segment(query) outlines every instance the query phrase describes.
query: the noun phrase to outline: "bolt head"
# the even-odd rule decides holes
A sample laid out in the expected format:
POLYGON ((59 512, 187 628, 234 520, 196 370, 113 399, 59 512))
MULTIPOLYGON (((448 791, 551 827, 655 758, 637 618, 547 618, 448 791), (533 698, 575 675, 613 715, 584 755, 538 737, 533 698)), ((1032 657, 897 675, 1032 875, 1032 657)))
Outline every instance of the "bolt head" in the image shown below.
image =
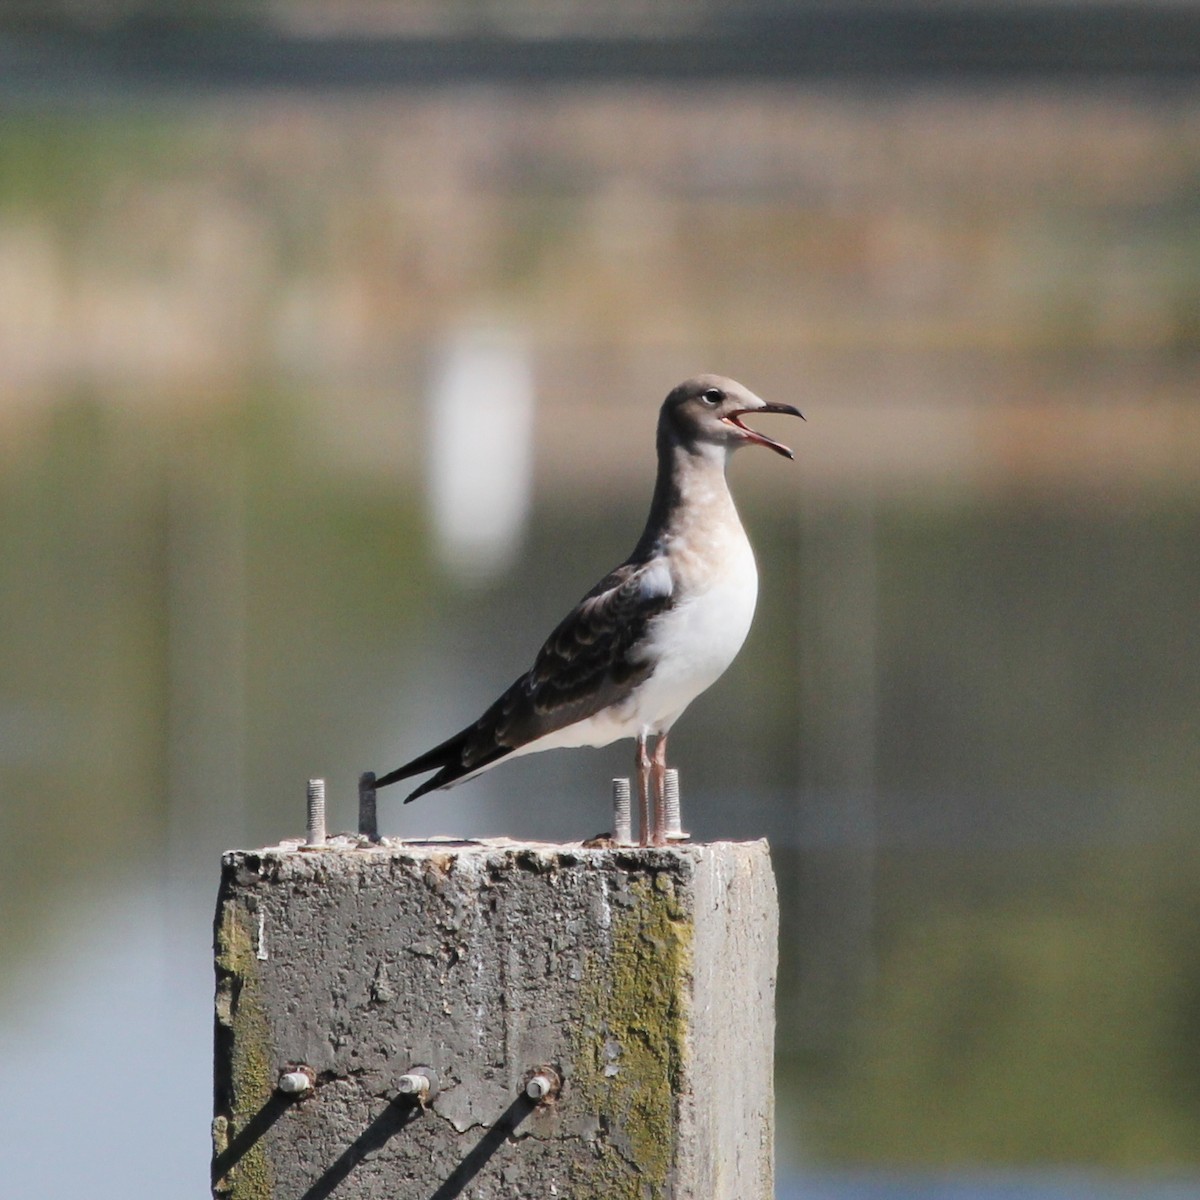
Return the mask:
POLYGON ((556 1071, 549 1066, 539 1068, 527 1079, 524 1090, 527 1097, 536 1103, 540 1103, 556 1094, 561 1086, 561 1081, 556 1071))
POLYGON ((299 1068, 281 1072, 277 1084, 277 1090, 284 1095, 296 1097, 301 1096, 313 1089, 315 1085, 315 1077, 310 1068, 299 1068))

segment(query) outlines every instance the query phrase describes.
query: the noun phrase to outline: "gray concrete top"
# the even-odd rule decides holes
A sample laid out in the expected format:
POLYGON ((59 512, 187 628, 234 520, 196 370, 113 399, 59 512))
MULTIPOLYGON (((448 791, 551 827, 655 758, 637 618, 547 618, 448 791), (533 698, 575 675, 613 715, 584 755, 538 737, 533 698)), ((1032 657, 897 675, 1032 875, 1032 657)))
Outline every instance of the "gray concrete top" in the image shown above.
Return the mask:
POLYGON ((456 859, 498 860, 518 855, 530 864, 593 863, 599 867, 619 860, 645 867, 665 867, 677 863, 698 863, 713 852, 737 853, 738 847, 756 855, 768 849, 765 838, 741 842, 720 841, 711 843, 683 842, 657 847, 619 845, 603 839, 561 843, 499 837, 472 839, 441 837, 410 840, 386 836, 375 842, 358 833, 332 834, 321 846, 307 846, 303 837, 285 838, 275 845, 254 849, 229 849, 223 856, 224 866, 244 866, 252 859, 280 864, 308 859, 326 861, 343 857, 394 858, 415 862, 426 860, 443 863, 449 855, 456 859))

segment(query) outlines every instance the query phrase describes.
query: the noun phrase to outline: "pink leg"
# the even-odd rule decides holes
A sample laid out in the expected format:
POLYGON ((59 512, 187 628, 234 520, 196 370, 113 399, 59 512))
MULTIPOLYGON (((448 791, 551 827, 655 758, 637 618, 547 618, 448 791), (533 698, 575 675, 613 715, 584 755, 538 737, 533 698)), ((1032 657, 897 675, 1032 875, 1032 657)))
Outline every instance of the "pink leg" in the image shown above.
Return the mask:
POLYGON ((667 734, 661 734, 656 741, 652 763, 654 798, 654 825, 652 841, 654 845, 667 845, 666 832, 667 827, 665 790, 667 734))
POLYGON ((647 736, 643 734, 637 737, 636 758, 640 831, 640 845, 650 845, 651 828, 650 824, 651 818, 650 789, 651 762, 647 747, 647 736))

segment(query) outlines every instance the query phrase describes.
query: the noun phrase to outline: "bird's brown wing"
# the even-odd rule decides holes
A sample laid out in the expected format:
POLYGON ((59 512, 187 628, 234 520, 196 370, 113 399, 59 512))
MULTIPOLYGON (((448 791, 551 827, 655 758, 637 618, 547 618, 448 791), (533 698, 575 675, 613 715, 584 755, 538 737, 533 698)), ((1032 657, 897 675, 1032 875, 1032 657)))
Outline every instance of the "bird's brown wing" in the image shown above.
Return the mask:
POLYGON ((603 579, 552 632, 524 680, 534 713, 551 724, 534 732, 537 737, 599 711, 646 677, 652 668, 637 651, 651 619, 672 605, 673 589, 668 567, 660 558, 647 563, 623 565, 603 579), (566 714, 567 720, 555 719, 560 712, 566 714))
POLYGON ((673 604, 673 590, 669 569, 660 557, 648 561, 625 563, 599 582, 549 636, 528 672, 517 679, 478 720, 445 742, 377 781, 377 788, 402 778, 438 767, 438 773, 410 795, 409 800, 482 769, 520 747, 591 716, 622 699, 651 673, 654 665, 638 652, 650 621, 673 604))

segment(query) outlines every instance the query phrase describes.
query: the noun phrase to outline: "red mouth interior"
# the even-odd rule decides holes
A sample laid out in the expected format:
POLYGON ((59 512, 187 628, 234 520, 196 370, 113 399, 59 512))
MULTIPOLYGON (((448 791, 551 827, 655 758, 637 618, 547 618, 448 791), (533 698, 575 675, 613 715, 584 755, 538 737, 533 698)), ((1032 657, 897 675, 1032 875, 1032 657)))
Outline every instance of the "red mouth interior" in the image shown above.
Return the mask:
POLYGON ((732 412, 722 415, 721 420, 733 426, 743 433, 749 440, 768 447, 787 457, 792 458, 793 454, 790 448, 745 425, 740 418, 744 415, 755 410, 747 409, 732 412))

